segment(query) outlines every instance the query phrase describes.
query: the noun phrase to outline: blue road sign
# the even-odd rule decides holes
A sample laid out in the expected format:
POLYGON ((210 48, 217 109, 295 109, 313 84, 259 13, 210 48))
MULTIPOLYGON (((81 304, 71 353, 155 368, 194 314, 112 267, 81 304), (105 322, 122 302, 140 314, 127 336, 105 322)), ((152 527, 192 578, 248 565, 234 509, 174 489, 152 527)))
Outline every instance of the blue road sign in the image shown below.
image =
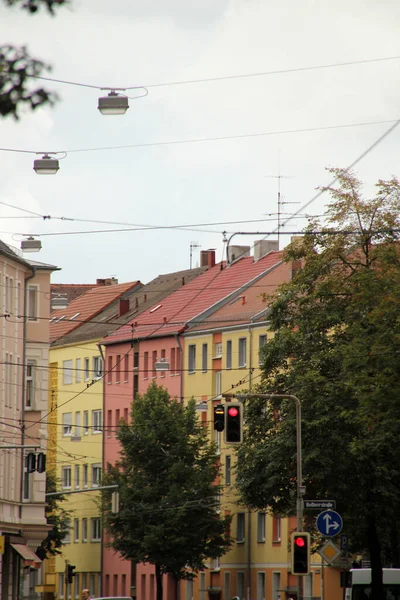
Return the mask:
POLYGON ((340 515, 336 511, 330 510, 326 510, 319 514, 316 522, 317 528, 321 534, 328 537, 332 537, 340 533, 342 529, 343 525, 343 521, 340 515))
POLYGON ((343 533, 340 537, 340 549, 343 551, 347 551, 348 549, 348 536, 344 534, 343 533))

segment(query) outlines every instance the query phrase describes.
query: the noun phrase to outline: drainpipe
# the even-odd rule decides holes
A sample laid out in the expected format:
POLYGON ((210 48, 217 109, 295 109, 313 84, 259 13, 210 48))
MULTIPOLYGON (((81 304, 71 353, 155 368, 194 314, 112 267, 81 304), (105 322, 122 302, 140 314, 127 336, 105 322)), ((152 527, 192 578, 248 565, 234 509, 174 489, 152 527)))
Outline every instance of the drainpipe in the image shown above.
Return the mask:
MULTIPOLYGON (((249 507, 247 512, 248 518, 248 530, 247 565, 247 600, 250 600, 251 596, 251 550, 252 526, 251 520, 252 512, 249 507)), ((253 342, 252 320, 251 320, 248 328, 249 332, 249 393, 252 389, 252 364, 253 342)))
MULTIPOLYGON (((101 355, 103 363, 102 396, 102 405, 103 423, 105 423, 106 416, 105 413, 105 375, 104 377, 106 366, 104 352, 101 344, 99 343, 97 346, 101 355)), ((100 590, 99 597, 103 596, 103 574, 104 546, 104 531, 102 531, 101 539, 100 556, 100 575, 101 573, 100 582, 100 590)), ((104 470, 104 464, 103 464, 105 453, 105 441, 104 428, 103 426, 102 441, 102 467, 104 470)))
POLYGON ((184 401, 183 394, 183 358, 184 360, 182 345, 180 340, 179 335, 175 334, 175 336, 174 336, 180 351, 180 401, 182 405, 184 401))
MULTIPOLYGON (((21 446, 23 447, 25 443, 25 403, 26 381, 26 359, 27 351, 26 353, 27 335, 27 319, 28 291, 27 282, 35 277, 36 273, 36 268, 31 265, 32 274, 26 277, 24 281, 25 287, 24 291, 23 314, 24 321, 23 324, 23 343, 22 366, 23 371, 22 386, 21 426, 21 446)), ((20 494, 19 517, 20 521, 22 518, 23 495, 24 475, 24 464, 25 458, 24 449, 22 448, 21 456, 22 456, 21 464, 20 483, 20 494)))

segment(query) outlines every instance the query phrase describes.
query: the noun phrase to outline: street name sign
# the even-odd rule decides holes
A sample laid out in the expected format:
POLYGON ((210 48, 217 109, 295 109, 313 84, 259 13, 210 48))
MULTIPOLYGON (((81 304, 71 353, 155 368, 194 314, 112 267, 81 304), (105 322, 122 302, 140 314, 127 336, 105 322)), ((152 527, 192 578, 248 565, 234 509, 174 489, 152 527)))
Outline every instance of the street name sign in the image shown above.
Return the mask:
POLYGON ((318 515, 316 523, 318 531, 323 535, 327 537, 332 537, 338 535, 342 529, 343 525, 343 521, 340 515, 336 511, 330 510, 326 510, 318 515))
POLYGON ((336 507, 336 501, 334 500, 304 500, 304 508, 307 509, 316 509, 320 510, 323 509, 335 509, 336 507))

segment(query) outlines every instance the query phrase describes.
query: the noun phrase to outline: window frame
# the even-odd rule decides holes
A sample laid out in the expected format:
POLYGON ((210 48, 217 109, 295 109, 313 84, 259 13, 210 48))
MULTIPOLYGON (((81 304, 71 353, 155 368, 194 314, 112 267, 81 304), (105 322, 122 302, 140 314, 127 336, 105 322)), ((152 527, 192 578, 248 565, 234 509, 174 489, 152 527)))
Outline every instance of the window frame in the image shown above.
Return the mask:
POLYGON ((246 336, 238 339, 238 368, 246 368, 247 364, 247 340, 246 336))
POLYGON ((261 352, 263 347, 267 344, 268 340, 268 338, 266 334, 260 334, 259 337, 259 341, 258 356, 259 354, 258 363, 259 365, 263 364, 263 361, 261 357, 261 352), (264 340, 263 342, 262 344, 262 340, 264 340))
POLYGON ((196 344, 189 344, 188 347, 188 374, 192 374, 196 372, 196 344))
POLYGON ((63 467, 62 465, 61 477, 61 481, 62 489, 71 489, 72 487, 72 469, 70 465, 64 465, 63 467))
POLYGON ((245 527, 246 523, 245 514, 244 512, 238 512, 236 515, 236 543, 244 543, 245 541, 245 527))
POLYGON ((89 381, 90 379, 90 361, 89 357, 85 357, 84 360, 84 381, 89 381))
POLYGON ((30 321, 38 321, 39 303, 39 285, 27 285, 27 300, 26 304, 27 320, 30 321))
POLYGON ((96 463, 97 464, 92 464, 92 487, 99 487, 101 482, 101 465, 96 463))
POLYGON ((103 361, 102 356, 98 355, 93 357, 93 379, 96 380, 100 380, 103 376, 104 369, 103 366, 103 361))
POLYGON ((35 373, 36 361, 34 360, 28 359, 27 362, 25 378, 25 409, 32 410, 34 406, 35 402, 35 373), (29 397, 29 403, 28 400, 28 395, 29 397))
POLYGON ((92 411, 92 434, 97 434, 102 433, 103 429, 102 418, 102 410, 100 409, 95 409, 93 410, 92 411))
POLYGON ((77 383, 81 383, 82 376, 81 363, 81 358, 77 358, 75 362, 75 382, 77 383))
POLYGON ((100 517, 92 517, 91 520, 91 542, 100 542, 101 540, 101 521, 100 517), (95 535, 98 534, 98 537, 95 535))
POLYGON ((68 359, 63 361, 63 385, 72 385, 73 383, 73 361, 72 359, 68 359))
POLYGON ((226 343, 226 369, 232 369, 232 340, 227 340, 226 343))
POLYGON ((203 343, 202 346, 202 372, 205 373, 208 371, 208 345, 207 343, 203 343))
POLYGON ((257 543, 265 543, 266 541, 266 514, 264 511, 260 511, 258 512, 257 513, 257 543))
POLYGON ((72 435, 72 412, 68 412, 66 413, 62 413, 62 437, 71 437, 72 435))

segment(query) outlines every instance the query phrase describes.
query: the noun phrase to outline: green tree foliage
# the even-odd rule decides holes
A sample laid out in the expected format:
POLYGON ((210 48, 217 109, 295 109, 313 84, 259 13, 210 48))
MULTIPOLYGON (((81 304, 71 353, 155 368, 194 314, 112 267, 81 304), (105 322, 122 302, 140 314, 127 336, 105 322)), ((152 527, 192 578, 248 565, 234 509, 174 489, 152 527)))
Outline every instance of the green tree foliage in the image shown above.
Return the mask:
MULTIPOLYGON (((264 349, 263 382, 258 390, 267 393, 290 393, 300 397, 303 413, 303 472, 308 498, 335 498, 354 551, 369 550, 373 574, 373 597, 378 599, 382 564, 399 566, 400 497, 399 492, 400 468, 400 250, 398 241, 400 226, 400 184, 396 178, 377 182, 375 198, 364 199, 361 184, 353 174, 339 169, 331 169, 337 178, 337 186, 329 189, 332 199, 328 211, 328 227, 323 228, 318 221, 311 221, 302 239, 294 240, 287 250, 285 259, 297 269, 291 283, 283 284, 271 302, 269 326, 276 334, 264 349), (331 234, 319 234, 324 229, 331 234)), ((288 401, 280 403, 251 400, 246 407, 246 439, 239 452, 238 485, 243 501, 252 507, 265 508, 286 515, 294 511, 296 488, 295 406, 288 401)))
POLYGON ((118 484, 120 506, 118 514, 111 513, 111 493, 104 490, 102 498, 105 528, 113 538, 111 544, 124 558, 155 565, 157 586, 157 599, 162 599, 162 574, 169 573, 177 579, 192 579, 198 571, 204 568, 206 559, 219 557, 227 551, 231 544, 229 532, 230 519, 220 517, 217 511, 218 507, 217 497, 219 489, 215 483, 220 469, 215 444, 209 442, 207 429, 198 421, 194 400, 185 407, 171 398, 166 390, 153 384, 144 395, 136 398, 132 405, 130 424, 122 420, 117 436, 121 446, 120 458, 114 467, 110 465, 104 480, 105 485, 118 484))
MULTIPOLYGON (((24 46, 18 47, 8 44, 0 46, 0 115, 3 117, 11 115, 18 120, 21 107, 26 106, 33 110, 47 104, 53 105, 57 98, 55 94, 46 90, 42 85, 37 86, 35 78, 42 75, 44 71, 49 69, 48 65, 39 60, 32 58, 24 46)), ((44 8, 53 16, 57 7, 67 4, 69 0, 3 0, 7 6, 18 6, 32 15, 44 8)))
MULTIPOLYGON (((52 526, 46 538, 42 541, 41 545, 37 548, 36 553, 42 560, 50 556, 54 556, 62 553, 61 549, 63 545, 63 540, 69 529, 70 523, 70 513, 64 509, 61 505, 65 498, 61 495, 59 496, 49 496, 46 501, 46 505, 45 514, 48 525, 52 526)), ((56 479, 51 473, 46 472, 46 493, 57 492, 57 483, 56 479)))

